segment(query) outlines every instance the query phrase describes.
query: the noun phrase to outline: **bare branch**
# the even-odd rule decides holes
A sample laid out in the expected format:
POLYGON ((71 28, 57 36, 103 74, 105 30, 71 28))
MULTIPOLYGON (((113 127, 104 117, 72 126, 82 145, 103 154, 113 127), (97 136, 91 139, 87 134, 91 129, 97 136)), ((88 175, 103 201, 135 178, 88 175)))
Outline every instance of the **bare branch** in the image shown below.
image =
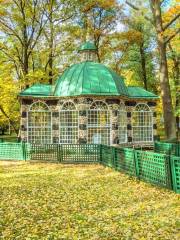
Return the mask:
POLYGON ((61 23, 66 21, 70 19, 75 15, 73 14, 69 16, 68 16, 65 18, 57 18, 53 20, 53 23, 57 22, 61 23))
POLYGON ((32 17, 32 29, 27 45, 29 46, 33 38, 35 31, 35 25, 36 15, 37 1, 33 1, 34 5, 33 7, 33 11, 31 11, 32 17))
POLYGON ((154 25, 154 24, 152 20, 152 18, 151 20, 148 16, 144 15, 145 14, 141 11, 142 10, 130 2, 126 0, 127 1, 125 1, 128 6, 129 6, 133 9, 140 12, 142 16, 152 24, 154 25))
POLYGON ((8 116, 8 115, 5 111, 2 105, 0 105, 0 110, 4 116, 8 119, 14 130, 17 135, 18 133, 18 128, 17 130, 14 122, 14 121, 11 120, 10 116, 8 116))
POLYGON ((180 28, 178 28, 175 32, 175 33, 170 36, 170 37, 165 40, 165 44, 167 44, 180 32, 180 28))
POLYGON ((12 35, 16 37, 20 42, 23 46, 23 42, 19 35, 17 34, 15 30, 14 30, 8 25, 0 19, 0 24, 1 24, 7 29, 11 32, 13 33, 9 33, 5 32, 9 35, 12 35))
POLYGON ((180 17, 180 13, 176 15, 170 22, 166 24, 163 28, 164 31, 172 24, 180 17))
POLYGON ((160 3, 161 6, 163 4, 165 0, 162 0, 160 3))

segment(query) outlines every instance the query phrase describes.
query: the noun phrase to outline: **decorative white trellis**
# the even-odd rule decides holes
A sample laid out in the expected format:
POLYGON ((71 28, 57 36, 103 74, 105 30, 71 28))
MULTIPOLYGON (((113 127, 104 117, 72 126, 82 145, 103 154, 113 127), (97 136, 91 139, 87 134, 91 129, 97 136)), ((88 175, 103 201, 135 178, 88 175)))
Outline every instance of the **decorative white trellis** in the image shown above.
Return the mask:
POLYGON ((133 138, 133 142, 152 142, 153 140, 153 114, 148 105, 144 104, 138 104, 132 114, 132 128, 133 138))
POLYGON ((111 126, 110 121, 110 113, 108 109, 108 106, 102 101, 95 101, 87 112, 88 120, 87 131, 88 139, 88 143, 103 144, 110 145, 110 130, 111 126))
POLYGON ((52 116, 51 112, 46 104, 42 102, 36 102, 31 105, 28 112, 28 124, 27 128, 28 136, 28 142, 33 143, 40 144, 51 143, 52 141, 52 130, 51 132, 52 126, 51 127, 52 121, 52 116))
POLYGON ((127 141, 127 114, 124 103, 121 102, 119 107, 118 116, 118 122, 119 124, 118 129, 119 143, 126 143, 127 141))
MULTIPOLYGON (((92 103, 89 110, 87 110, 87 142, 90 143, 103 144, 110 145, 112 141, 111 122, 110 115, 111 117, 111 112, 108 108, 108 105, 104 102, 99 100, 92 103)), ((31 105, 28 112, 27 131, 28 142, 32 143, 41 144, 52 143, 52 114, 49 108, 45 103, 38 101, 31 105)), ((59 143, 67 143, 69 144, 78 143, 79 133, 79 112, 76 108, 74 102, 69 101, 64 103, 59 113, 59 143)), ((132 140, 134 143, 143 142, 153 142, 153 114, 148 105, 142 103, 137 105, 132 113, 132 140)), ((117 118, 118 122, 118 130, 119 143, 127 143, 127 114, 124 103, 121 102, 116 108, 118 112, 117 118)))
POLYGON ((70 143, 68 144, 77 143, 78 141, 78 121, 79 115, 73 102, 67 102, 65 103, 64 103, 61 110, 59 114, 59 142, 62 143, 70 143))

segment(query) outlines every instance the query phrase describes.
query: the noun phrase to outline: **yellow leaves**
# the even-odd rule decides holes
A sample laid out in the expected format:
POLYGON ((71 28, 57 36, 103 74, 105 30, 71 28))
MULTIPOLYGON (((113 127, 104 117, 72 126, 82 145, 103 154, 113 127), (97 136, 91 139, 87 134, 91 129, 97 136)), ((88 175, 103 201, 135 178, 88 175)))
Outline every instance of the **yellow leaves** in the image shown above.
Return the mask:
POLYGON ((37 83, 48 83, 48 74, 47 74, 42 70, 41 69, 34 71, 35 72, 31 71, 30 71, 28 75, 26 76, 28 79, 28 83, 31 85, 37 83))
MULTIPOLYGON (((103 1, 105 0, 88 0, 90 1, 86 1, 84 6, 83 8, 83 12, 87 12, 86 13, 90 11, 91 10, 93 9, 91 8, 98 7, 99 7, 107 10, 112 8, 116 6, 117 6, 117 1, 115 0, 103 1)), ((82 0, 81 2, 83 2, 82 0)))
POLYGON ((173 19, 178 13, 179 15, 180 9, 180 3, 178 6, 178 4, 174 6, 168 9, 169 10, 165 12, 162 17, 163 17, 163 23, 165 24, 171 21, 171 19, 173 19))
POLYGON ((3 240, 24 239, 75 239, 82 240, 86 239, 119 240, 134 239, 132 240, 147 239, 161 239, 165 240, 172 239, 177 239, 178 233, 177 227, 179 202, 178 196, 174 193, 167 190, 154 187, 142 182, 135 181, 134 179, 109 169, 104 168, 96 165, 92 166, 81 166, 73 165, 65 166, 58 164, 31 164, 27 163, 22 165, 4 165, 3 169, 0 173, 0 210, 0 229, 1 235, 3 240))
MULTIPOLYGON (((15 121, 18 121, 19 113, 19 107, 17 99, 17 95, 19 91, 19 86, 18 82, 14 80, 11 76, 12 66, 11 64, 7 64, 4 66, 5 65, 0 65, 0 104, 3 108, 7 115, 15 121)), ((0 117, 0 125, 7 124, 7 120, 3 114, 1 112, 0 117)))
POLYGON ((121 43, 122 41, 126 41, 128 44, 139 43, 141 42, 142 38, 142 33, 138 31, 134 30, 129 30, 127 31, 114 34, 114 37, 121 43))
POLYGON ((124 70, 123 72, 122 70, 122 75, 123 75, 126 81, 126 85, 129 86, 129 85, 132 86, 138 86, 138 82, 137 84, 136 81, 134 79, 134 72, 130 70, 124 70))

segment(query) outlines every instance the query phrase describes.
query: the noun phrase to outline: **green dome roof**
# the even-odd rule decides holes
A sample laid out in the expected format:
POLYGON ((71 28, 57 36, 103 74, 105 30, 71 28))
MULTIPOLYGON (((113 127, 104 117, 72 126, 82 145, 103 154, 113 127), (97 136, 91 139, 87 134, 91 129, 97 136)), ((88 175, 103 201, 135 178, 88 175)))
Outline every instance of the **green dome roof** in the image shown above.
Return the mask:
POLYGON ((88 42, 83 43, 80 47, 79 50, 79 51, 88 50, 97 50, 96 45, 95 47, 94 43, 88 41, 88 42))
POLYGON ((92 95, 105 95, 114 96, 112 95, 118 96, 123 95, 127 96, 128 92, 127 88, 124 83, 123 78, 119 77, 115 72, 103 65, 99 63, 87 61, 72 65, 72 66, 65 70, 65 72, 59 78, 57 81, 54 92, 54 96, 69 96, 92 95))

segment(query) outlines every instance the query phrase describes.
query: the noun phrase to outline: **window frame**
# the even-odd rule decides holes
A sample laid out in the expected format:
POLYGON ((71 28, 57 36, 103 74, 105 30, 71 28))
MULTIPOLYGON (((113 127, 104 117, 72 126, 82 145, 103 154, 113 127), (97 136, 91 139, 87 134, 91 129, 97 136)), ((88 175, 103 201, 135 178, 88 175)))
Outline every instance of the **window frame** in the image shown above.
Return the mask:
POLYGON ((138 103, 135 107, 132 113, 132 142, 135 143, 148 143, 153 142, 153 112, 150 108, 146 103, 138 103), (143 113, 143 118, 148 117, 151 121, 147 120, 152 123, 149 126, 148 124, 144 125, 144 124, 144 119, 143 122, 142 120, 143 124, 139 125, 137 125, 133 124, 133 117, 138 117, 133 115, 139 113, 143 113), (136 140, 135 139, 134 135, 135 128, 140 130, 138 134, 139 134, 138 138, 142 140, 136 140), (135 110, 141 105, 147 109, 149 110, 135 110), (151 136, 149 135, 145 140, 145 131, 152 135, 151 136), (143 139, 141 139, 141 135, 140 132, 144 133, 143 134, 143 139), (147 113, 150 115, 145 116, 145 113, 147 113))
POLYGON ((50 142, 48 143, 42 143, 42 137, 41 139, 41 143, 38 145, 45 144, 52 144, 52 138, 53 140, 52 136, 53 138, 52 134, 53 136, 52 131, 52 112, 49 107, 45 102, 39 101, 35 101, 37 102, 34 102, 30 105, 28 110, 27 113, 27 142, 30 143, 35 144, 37 143, 30 142, 29 139, 30 136, 29 131, 30 127, 32 129, 37 129, 42 127, 33 126, 33 127, 29 125, 29 113, 35 112, 44 113, 50 113, 50 128, 49 126, 50 134, 50 142), (32 109, 33 105, 39 104, 37 103, 44 104, 42 105, 46 106, 47 110, 34 110, 32 109))
POLYGON ((123 102, 120 102, 118 112, 118 134, 119 144, 122 144, 127 143, 127 138, 128 140, 127 133, 127 113, 125 105, 123 102), (124 126, 121 126, 120 123, 120 114, 123 113, 125 115, 126 121, 124 122, 124 126), (122 127, 125 131, 124 137, 125 141, 121 142, 120 141, 120 127, 122 130, 122 127))
MULTIPOLYGON (((87 143, 89 144, 93 144, 92 140, 90 143, 90 136, 89 138, 90 129, 107 129, 107 136, 109 137, 106 137, 106 145, 111 145, 112 143, 112 136, 111 132, 112 128, 111 119, 111 112, 108 106, 104 101, 100 100, 95 100, 97 101, 93 101, 89 108, 86 112, 87 112, 87 143), (98 112, 104 112, 106 113, 106 117, 109 119, 108 128, 100 125, 96 122, 96 124, 94 124, 94 126, 91 124, 89 124, 90 114, 94 112, 97 112, 98 115, 98 112), (102 104, 103 108, 99 108, 100 104, 102 104), (95 105, 95 109, 94 107, 95 105)), ((101 144, 103 143, 99 143, 97 144, 101 144)), ((99 142, 99 139, 98 140, 99 142)))
POLYGON ((78 141, 79 137, 79 112, 76 108, 75 104, 71 101, 68 101, 64 102, 59 112, 59 144, 76 144, 78 143, 76 142, 72 142, 72 137, 71 139, 71 143, 67 142, 67 139, 69 139, 66 136, 73 136, 71 135, 64 134, 62 135, 61 133, 61 129, 66 128, 75 129, 76 134, 77 138, 77 142, 78 141), (77 113, 76 120, 77 120, 76 122, 76 126, 64 126, 62 127, 60 123, 61 123, 61 114, 66 113, 66 114, 71 113, 73 112, 77 113), (64 109, 64 106, 67 104, 72 104, 70 105, 74 107, 74 109, 67 109, 69 108, 64 109), (62 138, 64 139, 62 140, 61 141, 61 136, 62 136, 64 136, 67 138, 62 138), (66 142, 64 142, 65 140, 66 142))

